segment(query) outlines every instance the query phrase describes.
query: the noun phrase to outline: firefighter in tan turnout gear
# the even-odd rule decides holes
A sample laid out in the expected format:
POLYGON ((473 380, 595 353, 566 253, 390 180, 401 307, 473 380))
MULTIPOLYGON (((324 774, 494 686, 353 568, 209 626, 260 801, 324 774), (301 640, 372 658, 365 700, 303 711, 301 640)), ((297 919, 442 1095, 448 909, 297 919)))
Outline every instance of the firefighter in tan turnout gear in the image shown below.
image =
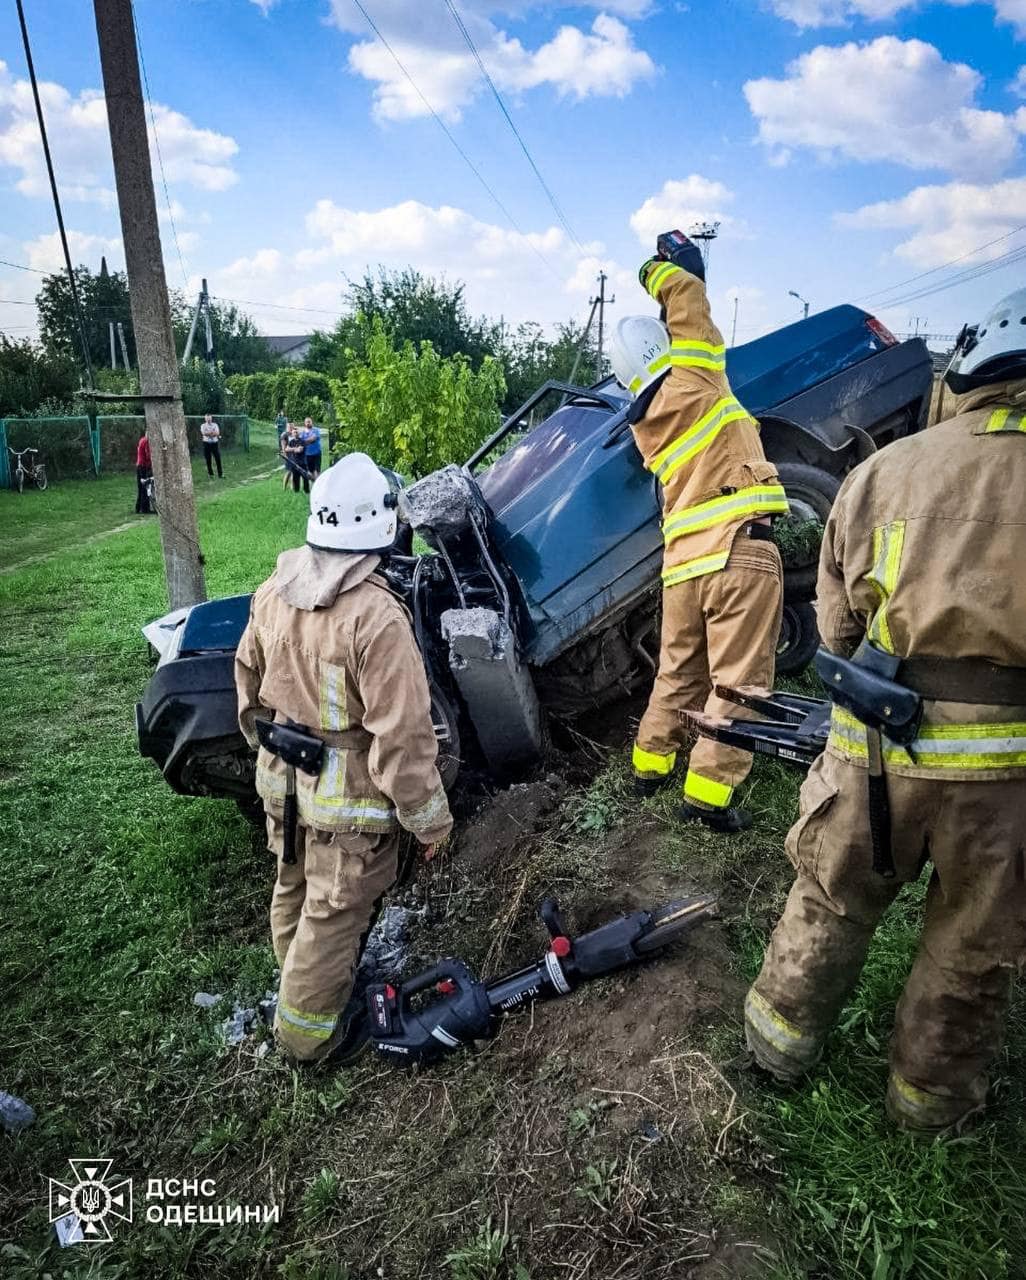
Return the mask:
POLYGON ((397 534, 396 500, 384 475, 366 455, 354 452, 323 473, 312 486, 306 546, 282 553, 272 576, 257 590, 235 664, 241 728, 252 745, 287 731, 324 754, 314 775, 260 745, 256 785, 266 810, 269 848, 279 859, 271 910, 272 943, 282 972, 274 1032, 297 1059, 345 1061, 364 1046, 364 1021, 347 1008, 355 963, 376 903, 396 879, 400 826, 428 849, 447 836, 453 824, 436 764, 437 745, 431 719, 426 674, 405 609, 376 571, 397 534), (291 790, 298 815, 293 862, 288 861, 287 798, 291 790))
MULTIPOLYGON (((769 525, 769 517, 789 510, 775 467, 765 459, 756 422, 734 397, 727 379, 724 340, 711 319, 702 257, 697 247, 679 231, 659 237, 661 254, 641 266, 640 282, 663 309, 667 325, 652 317, 630 316, 616 326, 611 363, 620 382, 637 397, 628 416, 645 466, 662 486, 664 543, 661 652, 658 672, 647 709, 641 721, 632 759, 639 792, 647 795, 669 780, 687 733, 680 714, 686 708, 721 715, 735 710, 712 693, 715 684, 771 686, 782 611, 782 565, 769 525)), ((749 815, 730 804, 735 788, 751 771, 751 753, 701 737, 691 751, 684 783, 682 813, 724 833, 750 826, 749 815)))
POLYGON ((891 662, 896 682, 922 696, 922 719, 909 744, 900 746, 834 703, 827 751, 815 762, 802 789, 800 816, 786 843, 798 876, 746 1004, 747 1041, 758 1063, 784 1081, 794 1081, 818 1060, 827 1034, 858 979, 875 926, 900 889, 932 863, 920 946, 896 1013, 887 1101, 888 1115, 902 1127, 926 1133, 956 1131, 985 1105, 988 1067, 999 1051, 1014 976, 1026 958, 1026 588, 1026 289, 1006 297, 978 328, 964 330, 946 380, 958 397, 956 417, 885 449, 858 466, 843 485, 824 534, 818 585, 818 626, 828 650, 856 658, 848 670, 891 662), (872 830, 868 815, 874 778, 885 786, 888 814, 872 830))

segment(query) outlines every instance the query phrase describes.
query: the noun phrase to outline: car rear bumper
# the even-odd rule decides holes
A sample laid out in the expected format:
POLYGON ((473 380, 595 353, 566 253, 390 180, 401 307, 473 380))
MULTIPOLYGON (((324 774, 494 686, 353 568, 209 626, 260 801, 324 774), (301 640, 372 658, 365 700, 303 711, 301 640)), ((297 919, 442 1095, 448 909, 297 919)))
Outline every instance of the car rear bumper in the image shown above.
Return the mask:
POLYGON ((217 652, 177 658, 157 668, 136 707, 136 723, 140 754, 156 761, 169 785, 179 793, 189 795, 218 795, 250 800, 254 794, 255 757, 239 730, 233 652, 217 652))

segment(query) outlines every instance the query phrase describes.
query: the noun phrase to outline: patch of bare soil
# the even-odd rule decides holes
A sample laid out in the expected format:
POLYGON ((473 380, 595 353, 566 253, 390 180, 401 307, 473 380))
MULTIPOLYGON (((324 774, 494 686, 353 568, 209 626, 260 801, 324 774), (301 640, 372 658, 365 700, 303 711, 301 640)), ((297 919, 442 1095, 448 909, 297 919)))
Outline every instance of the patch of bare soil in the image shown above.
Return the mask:
MULTIPOLYGON (((489 1221, 508 1238, 499 1265, 466 1276, 638 1280, 767 1276, 773 1246, 766 1227, 748 1220, 772 1160, 750 1136, 736 1089, 707 1046, 719 1031, 740 1057, 739 1015, 744 991, 727 943, 726 926, 719 920, 706 923, 645 966, 586 985, 568 998, 521 1011, 505 1023, 496 1041, 405 1080, 385 1132, 415 1114, 419 1128, 438 1125, 437 1152, 445 1168, 420 1166, 419 1195, 431 1194, 431 1206, 399 1241, 385 1276, 446 1276, 436 1224, 445 1226, 445 1251, 476 1238, 474 1224, 489 1221), (736 1188, 754 1187, 754 1200, 736 1188)), ((598 835, 577 829, 580 800, 556 774, 492 795, 462 829, 454 854, 434 886, 435 918, 415 940, 424 957, 457 952, 486 977, 541 957, 547 936, 534 911, 541 896, 554 891, 566 905, 573 932, 583 932, 614 916, 719 887, 705 860, 695 857, 700 871, 674 870, 674 834, 646 809, 598 835)), ((412 1174, 419 1158, 406 1147, 406 1170, 412 1174)))

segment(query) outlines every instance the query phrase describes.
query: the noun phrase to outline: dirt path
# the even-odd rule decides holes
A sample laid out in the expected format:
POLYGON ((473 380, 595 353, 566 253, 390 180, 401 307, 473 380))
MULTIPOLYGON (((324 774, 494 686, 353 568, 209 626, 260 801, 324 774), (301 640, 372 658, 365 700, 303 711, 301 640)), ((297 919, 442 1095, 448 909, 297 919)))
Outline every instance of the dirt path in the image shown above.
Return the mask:
MULTIPOLYGON (((197 506, 203 506, 218 500, 234 490, 268 478, 282 469, 279 465, 269 470, 263 471, 227 485, 211 493, 197 495, 197 506)), ((4 576, 47 561, 64 554, 67 548, 59 546, 46 552, 35 554, 10 565, 0 567, 0 576, 4 576)), ((139 527, 140 520, 129 520, 83 538, 79 545, 89 546, 131 529, 139 527)))

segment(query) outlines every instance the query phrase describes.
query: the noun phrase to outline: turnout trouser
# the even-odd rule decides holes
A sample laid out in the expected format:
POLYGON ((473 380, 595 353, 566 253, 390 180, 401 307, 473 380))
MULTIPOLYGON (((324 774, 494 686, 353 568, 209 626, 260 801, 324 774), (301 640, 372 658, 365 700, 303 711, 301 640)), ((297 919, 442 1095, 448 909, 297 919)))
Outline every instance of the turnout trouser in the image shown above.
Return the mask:
POLYGON ((273 947, 282 972, 274 1032, 285 1048, 299 1060, 315 1060, 326 1056, 342 1037, 346 1024, 339 1019, 351 992, 354 968, 377 902, 396 880, 399 834, 376 835, 347 832, 327 833, 298 824, 295 865, 282 862, 283 826, 279 816, 267 814, 268 845, 279 861, 270 914, 273 947))
MULTIPOLYGON (((742 529, 735 538, 725 569, 663 589, 660 664, 647 709, 640 723, 633 755, 634 770, 641 778, 665 777, 673 771, 677 752, 689 736, 680 713, 688 708, 722 716, 739 714, 738 709, 712 693, 713 685, 771 687, 782 612, 782 568, 778 549, 772 541, 750 539, 742 529)), ((684 786, 684 797, 691 803, 710 808, 727 807, 735 787, 747 777, 752 765, 751 753, 700 736, 691 751, 684 786)))
POLYGON ((827 1034, 858 980, 875 927, 903 885, 916 880, 929 860, 933 865, 919 947, 895 1016, 887 1106, 892 1119, 906 1127, 934 1132, 951 1129, 984 1106, 988 1067, 1000 1049, 1014 974, 1026 958, 1026 877, 1023 858, 1026 835, 1026 788, 1023 781, 949 781, 887 775, 896 877, 888 880, 872 871, 872 844, 868 822, 867 770, 827 753, 816 760, 802 789, 800 815, 785 844, 797 877, 745 1005, 747 1040, 757 1060, 780 1077, 794 1079, 817 1061, 827 1034))

